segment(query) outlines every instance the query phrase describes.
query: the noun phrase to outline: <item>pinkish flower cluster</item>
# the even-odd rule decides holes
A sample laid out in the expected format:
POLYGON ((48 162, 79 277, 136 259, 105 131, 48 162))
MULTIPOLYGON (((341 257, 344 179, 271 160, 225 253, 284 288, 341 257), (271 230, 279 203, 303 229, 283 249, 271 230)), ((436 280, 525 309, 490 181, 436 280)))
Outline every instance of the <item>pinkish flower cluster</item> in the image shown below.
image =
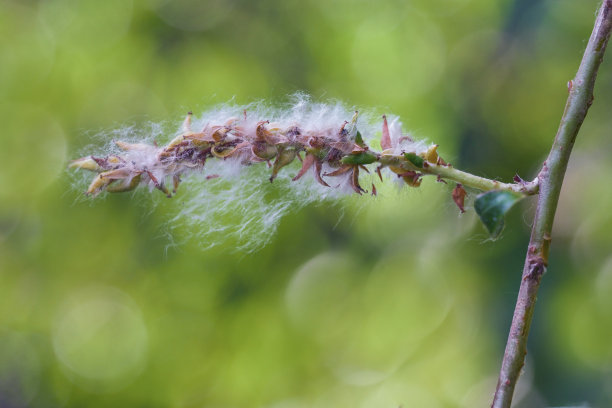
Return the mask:
MULTIPOLYGON (((382 182, 381 168, 388 167, 410 186, 418 187, 429 165, 438 166, 447 164, 438 157, 436 144, 428 147, 403 134, 397 121, 392 122, 390 127, 384 115, 382 123, 381 152, 373 151, 366 141, 373 139, 370 134, 366 139, 357 126, 357 111, 350 121, 344 121, 335 125, 292 122, 288 119, 272 122, 263 118, 252 118, 245 110, 241 116, 228 118, 218 123, 206 122, 200 131, 192 131, 192 113, 188 114, 184 122, 182 132, 162 148, 154 144, 114 141, 121 152, 98 157, 91 155, 72 161, 70 167, 97 172, 86 193, 93 196, 103 191, 112 192, 123 192, 132 190, 142 184, 158 189, 170 197, 176 192, 183 175, 202 170, 208 160, 215 159, 247 166, 266 162, 271 169, 270 182, 276 178, 280 170, 296 160, 301 161, 301 168, 292 180, 298 180, 310 171, 318 183, 326 187, 334 185, 330 180, 335 177, 345 176, 351 189, 358 194, 366 192, 359 182, 360 171, 371 172, 366 166, 375 163, 376 170, 382 182)), ((376 194, 376 187, 372 184, 371 194, 376 194)))

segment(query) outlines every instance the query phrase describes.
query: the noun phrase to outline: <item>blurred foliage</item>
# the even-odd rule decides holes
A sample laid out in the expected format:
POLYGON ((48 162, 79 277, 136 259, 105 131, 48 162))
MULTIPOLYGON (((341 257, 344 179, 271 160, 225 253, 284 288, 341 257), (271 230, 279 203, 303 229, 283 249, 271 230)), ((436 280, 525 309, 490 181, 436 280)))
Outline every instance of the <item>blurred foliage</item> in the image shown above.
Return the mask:
MULTIPOLYGON (((416 135, 439 143, 442 155, 458 167, 490 177, 534 176, 552 141, 567 94, 566 83, 574 74, 593 21, 597 1, 549 0, 423 0, 370 2, 362 0, 181 0, 0 0, 0 407, 91 407, 114 406, 183 407, 484 407, 492 395, 519 282, 534 200, 512 210, 501 240, 491 243, 471 212, 458 217, 448 188, 428 181, 418 190, 386 191, 377 198, 351 197, 335 205, 310 207, 286 217, 272 243, 256 253, 236 253, 232 241, 209 250, 189 236, 188 225, 168 231, 168 212, 179 200, 145 199, 146 192, 86 202, 73 187, 64 165, 86 145, 100 143, 95 134, 125 124, 138 126, 150 121, 178 123, 187 110, 198 112, 220 102, 281 101, 295 91, 307 91, 316 99, 338 98, 349 104, 398 114, 416 135)), ((598 77, 595 102, 577 142, 558 210, 550 270, 544 281, 530 341, 529 359, 517 393, 518 406, 531 407, 585 403, 595 406, 612 406, 612 245, 611 138, 612 74, 607 60, 598 77)))

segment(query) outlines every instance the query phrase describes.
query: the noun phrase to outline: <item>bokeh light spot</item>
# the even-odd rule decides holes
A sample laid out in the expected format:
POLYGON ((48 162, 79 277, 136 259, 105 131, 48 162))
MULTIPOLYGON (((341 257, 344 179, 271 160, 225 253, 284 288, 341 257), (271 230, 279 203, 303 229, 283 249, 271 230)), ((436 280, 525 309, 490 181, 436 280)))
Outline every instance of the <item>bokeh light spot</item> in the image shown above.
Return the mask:
POLYGON ((140 371, 145 361, 148 339, 147 332, 142 316, 133 301, 124 293, 111 287, 98 286, 77 292, 58 314, 53 333, 53 345, 56 356, 70 372, 72 380, 79 385, 97 392, 106 392, 120 388, 133 380, 140 371))
POLYGON ((93 48, 108 47, 124 36, 131 21, 133 4, 131 0, 106 0, 102 1, 90 0, 50 0, 40 2, 39 13, 41 19, 55 37, 57 44, 63 47, 80 49, 89 51, 93 48))
POLYGON ((389 103, 394 100, 403 101, 411 100, 426 93, 438 82, 444 69, 446 61, 446 46, 437 26, 414 10, 399 15, 390 9, 371 16, 360 26, 355 35, 352 57, 353 69, 365 91, 378 101, 389 103))
POLYGON ((2 125, 2 149, 0 149, 0 183, 3 187, 0 191, 0 199, 13 199, 33 196, 41 191, 59 175, 65 164, 66 158, 66 138, 63 130, 55 118, 39 108, 14 104, 11 110, 0 110, 0 121, 2 125))
POLYGON ((51 35, 40 28, 37 19, 32 19, 32 10, 25 5, 19 3, 3 2, 0 17, 0 65, 2 69, 2 75, 0 75, 0 95, 12 89, 18 93, 24 93, 24 88, 28 88, 47 76, 53 64, 55 57, 55 45, 51 35), (26 25, 28 30, 22 30, 26 25))
POLYGON ((442 278, 434 282, 424 274, 410 267, 409 256, 393 257, 384 260, 370 272, 347 254, 337 253, 323 253, 309 261, 296 272, 286 291, 286 302, 290 317, 305 333, 313 337, 321 346, 323 357, 334 374, 347 384, 363 386, 378 383, 396 370, 422 343, 428 334, 440 325, 448 312, 451 301, 447 288, 442 278))
POLYGON ((178 29, 188 31, 201 31, 211 29, 223 24, 230 15, 234 7, 232 1, 226 0, 211 0, 207 1, 191 0, 180 1, 164 0, 150 0, 158 15, 168 24, 178 29))

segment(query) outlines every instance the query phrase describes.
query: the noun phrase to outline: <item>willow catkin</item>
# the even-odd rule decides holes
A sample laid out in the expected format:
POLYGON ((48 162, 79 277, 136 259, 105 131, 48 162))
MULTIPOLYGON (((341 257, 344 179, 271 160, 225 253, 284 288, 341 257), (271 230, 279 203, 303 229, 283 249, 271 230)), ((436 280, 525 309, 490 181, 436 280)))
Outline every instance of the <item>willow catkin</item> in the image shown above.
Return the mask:
POLYGON ((312 103, 308 97, 297 96, 293 104, 286 108, 274 109, 260 103, 246 106, 223 105, 204 114, 198 120, 189 112, 180 130, 166 145, 136 140, 115 140, 113 148, 102 154, 85 156, 71 162, 70 167, 96 173, 85 194, 95 196, 102 192, 112 193, 130 191, 141 185, 158 190, 169 197, 178 194, 183 198, 180 214, 175 220, 188 218, 191 225, 200 228, 203 234, 218 233, 243 236, 251 235, 268 236, 275 230, 279 219, 289 210, 351 192, 376 194, 375 184, 383 181, 382 171, 387 167, 396 178, 413 187, 418 187, 427 166, 445 164, 437 155, 436 146, 415 141, 402 131, 398 118, 373 120, 370 114, 352 111, 337 103, 312 103), (266 179, 274 183, 277 194, 271 199, 271 190, 262 182, 266 179), (363 185, 364 172, 376 174, 377 181, 370 177, 371 184, 363 185), (300 167, 287 170, 288 165, 300 161, 300 167), (179 187, 184 179, 188 185, 185 192, 179 187), (371 148, 375 144, 380 144, 380 151, 371 148))
POLYGON ((359 182, 359 171, 368 171, 365 166, 376 162, 380 168, 388 167, 401 176, 410 186, 418 186, 421 175, 412 166, 406 167, 402 162, 406 153, 436 163, 435 146, 428 147, 420 142, 414 142, 409 136, 402 134, 401 126, 396 118, 389 126, 385 117, 380 125, 382 132, 381 146, 384 151, 380 152, 371 149, 368 142, 374 139, 370 123, 360 128, 357 123, 358 113, 348 115, 340 110, 338 105, 315 104, 301 101, 286 111, 266 112, 273 117, 263 116, 256 107, 251 111, 244 110, 237 115, 206 118, 199 131, 195 131, 191 112, 187 115, 180 133, 164 146, 141 142, 128 142, 117 139, 114 143, 122 152, 96 156, 91 155, 72 161, 69 167, 93 171, 97 173, 87 190, 87 194, 96 195, 102 191, 113 192, 131 191, 139 185, 147 185, 161 191, 169 197, 175 193, 184 175, 202 171, 209 160, 222 160, 230 167, 234 165, 249 166, 266 161, 271 169, 269 180, 273 181, 282 169, 296 160, 303 162, 301 168, 292 180, 298 180, 310 171, 318 183, 326 187, 332 187, 327 179, 347 174, 348 183, 352 190, 359 194, 365 192, 359 182), (386 163, 380 159, 384 156, 397 156, 396 165, 386 163))

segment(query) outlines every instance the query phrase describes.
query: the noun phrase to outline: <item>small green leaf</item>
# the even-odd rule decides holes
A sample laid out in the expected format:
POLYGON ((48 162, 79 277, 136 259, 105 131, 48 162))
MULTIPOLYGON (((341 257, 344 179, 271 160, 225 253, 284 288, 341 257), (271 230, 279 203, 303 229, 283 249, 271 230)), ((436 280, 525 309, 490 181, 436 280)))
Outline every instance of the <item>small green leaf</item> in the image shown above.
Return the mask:
POLYGON ((372 163, 377 161, 378 157, 374 154, 365 150, 364 152, 361 152, 348 155, 342 158, 341 161, 343 164, 356 165, 364 165, 372 163))
POLYGON ((358 130, 355 137, 355 143, 360 146, 363 147, 365 146, 362 135, 358 130))
POLYGON ((480 194, 476 199, 474 205, 475 210, 488 231, 492 239, 498 238, 504 227, 504 216, 516 202, 523 198, 523 195, 511 192, 495 190, 480 194))
POLYGON ((404 155, 406 159, 418 168, 423 168, 424 159, 414 153, 405 153, 404 155))

